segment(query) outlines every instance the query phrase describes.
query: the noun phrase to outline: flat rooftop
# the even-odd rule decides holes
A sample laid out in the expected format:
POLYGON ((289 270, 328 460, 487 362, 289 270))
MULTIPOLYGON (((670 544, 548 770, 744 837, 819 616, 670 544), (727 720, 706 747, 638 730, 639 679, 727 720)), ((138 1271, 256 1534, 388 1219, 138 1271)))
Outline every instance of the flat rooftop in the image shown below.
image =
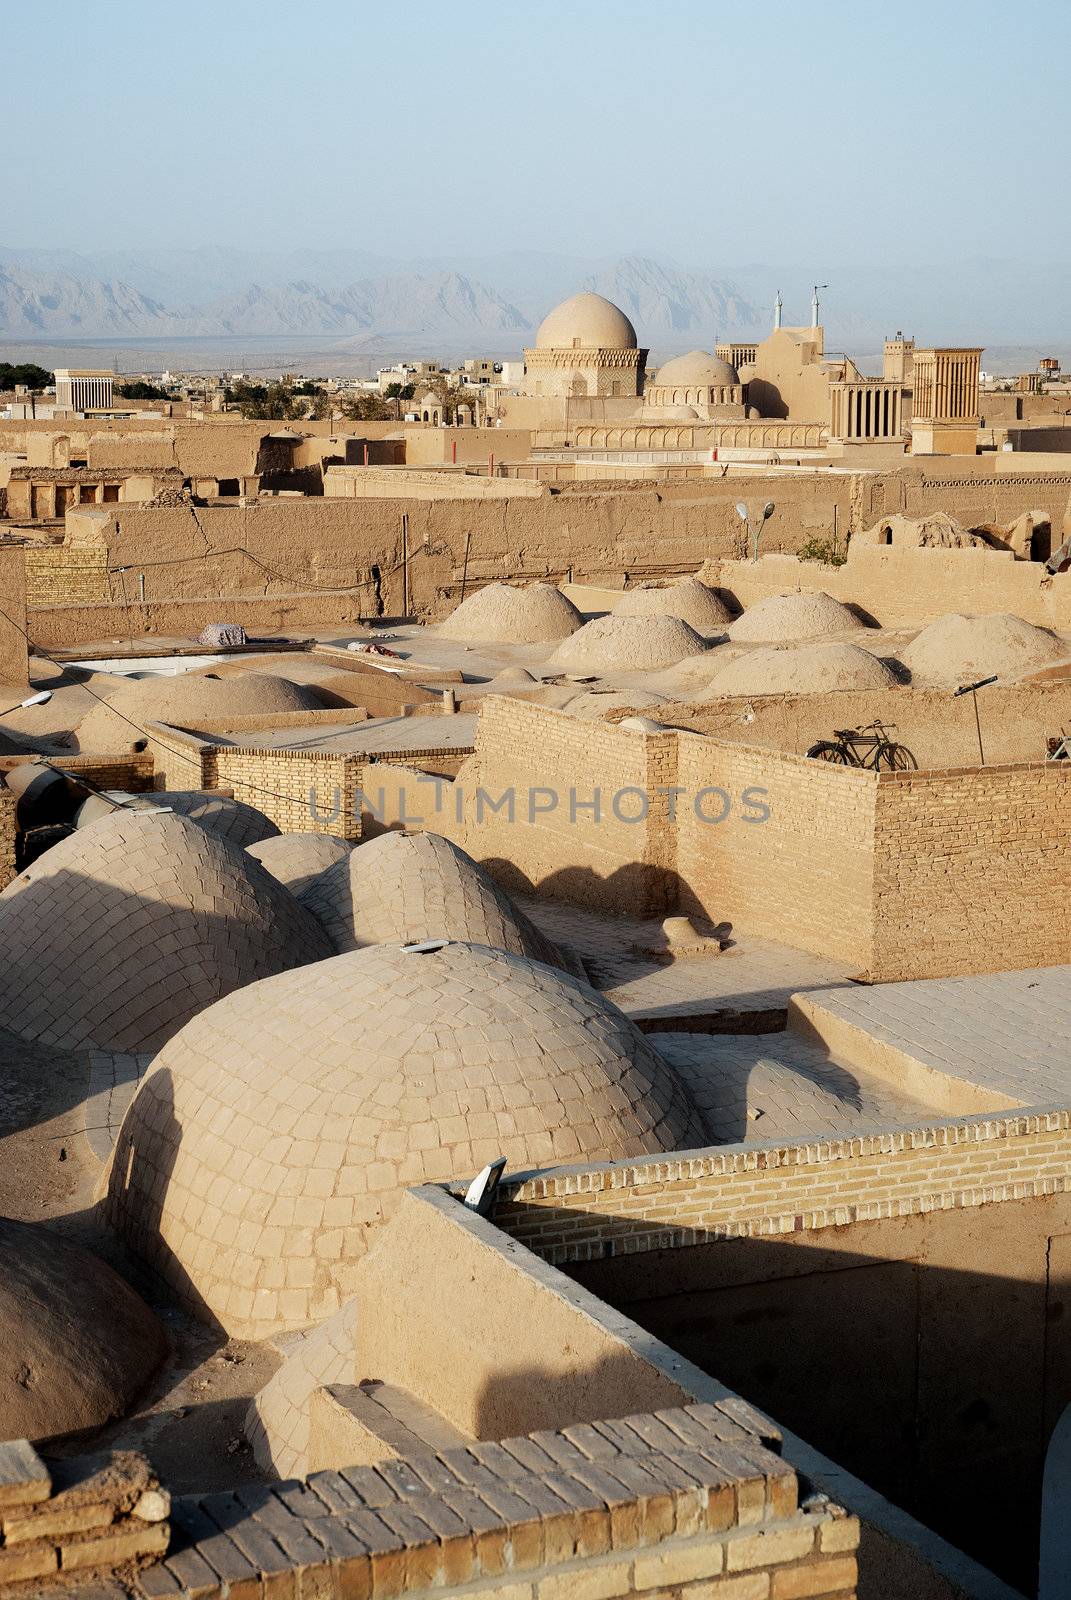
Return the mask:
POLYGON ((327 726, 249 729, 199 735, 214 744, 285 750, 318 750, 344 754, 403 755, 433 750, 469 751, 474 747, 478 717, 473 713, 459 713, 452 716, 437 713, 432 715, 372 719, 361 723, 342 723, 327 726))

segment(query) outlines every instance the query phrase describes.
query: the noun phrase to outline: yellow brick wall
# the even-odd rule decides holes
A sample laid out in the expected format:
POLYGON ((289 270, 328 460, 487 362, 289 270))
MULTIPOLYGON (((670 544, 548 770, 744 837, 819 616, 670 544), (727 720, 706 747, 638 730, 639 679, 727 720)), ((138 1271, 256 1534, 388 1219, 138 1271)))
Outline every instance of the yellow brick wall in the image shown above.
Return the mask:
POLYGON ((1062 1110, 936 1123, 925 1128, 761 1148, 730 1147, 693 1156, 585 1169, 502 1185, 495 1223, 551 1262, 598 1260, 605 1255, 687 1245, 734 1237, 768 1237, 880 1219, 1071 1191, 1071 1112, 1062 1110))
MULTIPOLYGON (((112 598, 109 586, 108 549, 76 549, 63 545, 50 547, 27 548, 25 552, 27 592, 27 604, 31 606, 46 606, 106 603, 112 598)), ((132 588, 131 597, 135 597, 136 590, 132 588)))
POLYGON ((882 981, 1058 964, 1071 960, 1071 929, 1066 912, 1071 883, 1071 844, 1066 813, 1071 794, 1071 764, 1060 762, 995 768, 951 769, 939 773, 883 774, 878 780, 874 832, 874 940, 870 977, 882 981))
POLYGON ((510 888, 534 887, 552 897, 632 915, 662 915, 674 905, 673 836, 666 804, 653 793, 660 784, 674 782, 676 735, 653 737, 601 723, 580 722, 557 711, 506 698, 489 697, 481 714, 476 746, 480 786, 494 801, 512 789, 515 797, 514 821, 485 807, 480 819, 474 790, 465 794, 466 848, 479 860, 496 863, 496 875, 510 888), (646 795, 653 797, 645 820, 624 820, 640 813, 646 795), (552 794, 556 800, 553 810, 532 810, 547 805, 552 794), (590 807, 598 794, 598 820, 590 807))
POLYGON ((681 881, 681 909, 702 914, 716 923, 726 919, 746 930, 867 969, 873 935, 873 838, 877 776, 768 750, 730 745, 690 734, 679 734, 677 783, 685 790, 677 810, 677 868, 681 881), (760 804, 769 809, 766 821, 750 821, 760 804), (700 818, 719 816, 728 805, 728 815, 718 824, 700 818), (699 800, 707 788, 723 791, 699 800))

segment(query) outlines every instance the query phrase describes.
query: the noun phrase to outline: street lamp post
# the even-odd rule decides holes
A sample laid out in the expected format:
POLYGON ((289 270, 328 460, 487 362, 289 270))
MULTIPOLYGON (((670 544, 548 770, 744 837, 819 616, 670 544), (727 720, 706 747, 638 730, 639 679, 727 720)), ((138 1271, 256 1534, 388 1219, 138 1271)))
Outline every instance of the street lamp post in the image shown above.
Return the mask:
POLYGON ((735 509, 746 530, 751 551, 750 558, 754 563, 758 560, 759 542, 763 528, 775 510, 775 504, 771 501, 766 502, 763 508, 762 515, 757 524, 753 524, 746 503, 742 501, 736 503, 735 509))

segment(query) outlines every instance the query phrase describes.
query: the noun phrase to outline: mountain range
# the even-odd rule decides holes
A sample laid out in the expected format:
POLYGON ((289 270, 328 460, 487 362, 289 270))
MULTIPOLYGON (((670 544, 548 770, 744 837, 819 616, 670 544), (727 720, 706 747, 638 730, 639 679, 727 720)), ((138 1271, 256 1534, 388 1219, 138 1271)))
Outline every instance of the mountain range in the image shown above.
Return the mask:
MULTIPOLYGON (((641 253, 603 261, 522 251, 462 258, 403 259, 356 250, 248 251, 218 247, 169 250, 49 251, 0 247, 0 337, 16 340, 311 336, 354 346, 372 338, 487 338, 497 349, 522 347, 551 306, 582 287, 597 290, 624 308, 636 326, 641 341, 661 351, 711 345, 717 337, 754 337, 768 330, 774 293, 783 289, 786 323, 809 321, 811 282, 835 274, 827 265, 748 263, 699 271, 641 253)), ((882 336, 900 327, 925 342, 1060 341, 1068 268, 1060 263, 998 261, 905 265, 888 262, 840 265, 822 299, 828 347, 879 349, 882 336)))

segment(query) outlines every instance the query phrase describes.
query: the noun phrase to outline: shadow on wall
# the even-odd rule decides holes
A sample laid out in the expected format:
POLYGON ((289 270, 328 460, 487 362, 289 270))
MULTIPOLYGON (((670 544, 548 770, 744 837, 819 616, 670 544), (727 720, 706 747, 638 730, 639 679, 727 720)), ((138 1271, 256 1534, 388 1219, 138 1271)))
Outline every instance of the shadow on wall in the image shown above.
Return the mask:
POLYGON ((506 892, 512 895, 532 895, 633 918, 663 917, 678 909, 683 884, 676 871, 648 863, 637 862, 621 866, 603 877, 589 866, 563 867, 536 881, 532 880, 513 862, 506 858, 480 856, 479 851, 480 835, 477 829, 468 834, 467 847, 473 856, 506 892))
MULTIPOLYGON (((1025 1594, 1036 1593, 1042 1478, 1049 1437, 1071 1394, 1071 1209, 1054 1197, 798 1233, 791 1240, 725 1239, 565 1266, 564 1272, 1025 1594), (1008 1263, 1008 1273, 947 1263, 1008 1263)), ((622 1252, 637 1224, 598 1214, 603 1239, 622 1252)))

